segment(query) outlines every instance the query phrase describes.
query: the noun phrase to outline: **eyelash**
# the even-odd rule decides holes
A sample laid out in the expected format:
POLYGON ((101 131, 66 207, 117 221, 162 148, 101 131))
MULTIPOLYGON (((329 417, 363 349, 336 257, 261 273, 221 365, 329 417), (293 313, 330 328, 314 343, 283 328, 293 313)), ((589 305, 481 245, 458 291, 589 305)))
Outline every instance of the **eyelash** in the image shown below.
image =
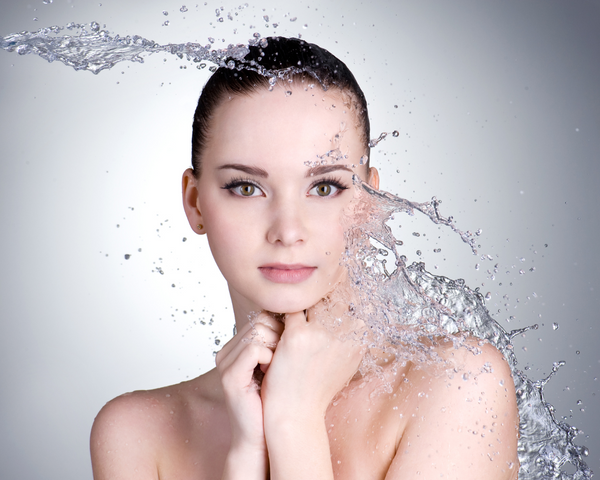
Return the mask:
MULTIPOLYGON (((337 188, 339 192, 340 192, 349 188, 345 185, 340 178, 332 177, 326 177, 313 182, 310 187, 309 191, 319 185, 327 184, 333 186, 337 188)), ((340 193, 335 194, 329 196, 335 196, 340 193)))
MULTIPOLYGON (((326 177, 315 181, 309 187, 308 191, 310 191, 314 188, 319 185, 327 184, 336 187, 340 192, 349 188, 345 185, 340 178, 330 177, 326 177)), ((232 179, 222 187, 222 189, 231 191, 235 188, 244 185, 252 185, 262 191, 262 188, 254 181, 248 178, 238 177, 232 179)))
POLYGON ((232 179, 226 184, 222 188, 222 189, 231 191, 236 187, 244 185, 252 185, 262 191, 262 189, 256 182, 252 180, 247 178, 238 177, 232 179))

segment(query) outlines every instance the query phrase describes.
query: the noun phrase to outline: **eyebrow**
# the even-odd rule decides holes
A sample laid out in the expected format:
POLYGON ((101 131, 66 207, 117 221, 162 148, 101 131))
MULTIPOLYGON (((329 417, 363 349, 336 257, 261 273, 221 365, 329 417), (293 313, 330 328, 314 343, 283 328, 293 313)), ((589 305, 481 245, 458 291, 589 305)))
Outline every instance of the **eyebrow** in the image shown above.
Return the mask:
POLYGON ((350 168, 345 165, 339 164, 337 165, 322 165, 313 167, 308 170, 305 176, 308 177, 326 174, 334 171, 343 170, 353 173, 355 172, 350 168))
MULTIPOLYGON (((231 169, 241 171, 250 175, 266 178, 269 176, 267 171, 259 167, 240 164, 225 164, 218 167, 218 170, 231 169)), ((341 164, 337 165, 321 165, 312 167, 306 171, 305 177, 309 177, 327 174, 335 171, 344 170, 353 173, 355 171, 344 165, 341 164)))
POLYGON ((219 170, 228 169, 238 170, 246 173, 250 175, 267 178, 269 176, 266 170, 258 167, 241 164, 226 164, 218 167, 219 170))

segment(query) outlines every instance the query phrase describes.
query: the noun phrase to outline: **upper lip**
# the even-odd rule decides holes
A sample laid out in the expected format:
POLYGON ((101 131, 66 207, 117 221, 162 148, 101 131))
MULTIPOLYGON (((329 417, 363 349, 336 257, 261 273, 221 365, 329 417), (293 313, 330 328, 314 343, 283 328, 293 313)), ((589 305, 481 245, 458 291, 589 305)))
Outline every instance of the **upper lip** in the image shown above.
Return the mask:
POLYGON ((262 265, 258 268, 268 268, 284 270, 297 270, 307 268, 317 268, 312 266, 301 264, 292 264, 274 263, 270 263, 268 264, 262 265))

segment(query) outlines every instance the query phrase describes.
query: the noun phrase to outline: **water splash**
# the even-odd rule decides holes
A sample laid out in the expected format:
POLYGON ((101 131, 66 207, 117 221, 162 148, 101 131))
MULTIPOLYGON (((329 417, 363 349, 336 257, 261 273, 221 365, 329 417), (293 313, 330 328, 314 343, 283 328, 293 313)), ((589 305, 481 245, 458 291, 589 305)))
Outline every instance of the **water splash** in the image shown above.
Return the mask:
POLYGON ((511 339, 530 329, 537 329, 537 324, 508 332, 493 319, 484 304, 485 300, 482 294, 469 288, 462 279, 454 280, 427 272, 423 263, 406 264, 406 258, 398 253, 397 248, 399 244, 387 223, 395 213, 413 215, 416 210, 437 224, 446 225, 459 235, 476 254, 474 234, 460 231, 454 224, 451 217, 445 218, 439 212, 439 201, 416 203, 374 189, 356 177, 357 197, 351 213, 346 220, 347 249, 344 260, 349 272, 356 302, 353 306, 354 311, 363 318, 369 328, 371 345, 386 350, 400 360, 432 361, 431 350, 422 341, 423 337, 445 337, 459 347, 465 347, 466 334, 491 343, 502 352, 510 365, 514 382, 520 419, 518 450, 520 465, 519 480, 548 479, 571 480, 589 479, 594 475, 583 460, 589 453, 586 447, 574 445, 578 430, 574 427, 556 420, 553 407, 544 398, 544 386, 565 362, 556 362, 549 377, 533 382, 519 369, 511 339), (575 467, 575 473, 567 473, 562 468, 568 463, 575 467))
MULTIPOLYGON (((371 331, 373 345, 388 348, 406 358, 428 358, 430 350, 422 345, 422 336, 449 335, 459 346, 467 334, 490 342, 502 352, 512 369, 520 417, 520 436, 518 450, 520 465, 519 480, 543 479, 576 480, 590 479, 593 475, 583 460, 589 454, 585 447, 575 445, 576 428, 555 419, 553 407, 544 400, 543 388, 564 362, 557 362, 547 378, 533 382, 519 369, 510 339, 525 330, 505 331, 490 315, 479 292, 471 290, 462 279, 454 280, 428 273, 421 262, 407 266, 405 257, 398 254, 396 246, 401 244, 394 236, 387 222, 394 213, 410 214, 420 212, 437 224, 448 226, 477 254, 474 233, 461 231, 455 226, 451 217, 443 217, 439 211, 440 201, 434 198, 429 202, 416 203, 374 189, 358 181, 359 198, 355 208, 352 226, 348 228, 346 263, 357 293, 355 309, 360 312, 371 331), (568 462, 575 467, 575 473, 567 473, 562 469, 568 462), (418 326, 407 329, 401 326, 418 326), (387 259, 394 257, 393 264, 387 259)), ((69 24, 65 27, 52 26, 35 31, 17 33, 0 38, 0 48, 23 55, 35 54, 51 62, 58 61, 79 70, 86 70, 96 74, 123 61, 143 63, 145 56, 156 53, 168 53, 198 64, 198 68, 206 68, 206 62, 212 63, 211 71, 220 65, 238 69, 252 45, 265 45, 266 40, 256 33, 247 45, 230 45, 224 49, 212 49, 212 42, 204 46, 194 43, 161 45, 137 35, 121 37, 111 34, 96 22, 88 24, 69 24), (72 34, 61 36, 65 29, 72 34)), ((272 79, 274 83, 294 71, 269 71, 254 65, 244 65, 272 79)), ((387 137, 387 132, 369 143, 372 148, 387 137)), ((396 137, 400 134, 395 130, 392 135, 396 137)))
MULTIPOLYGON (((0 48, 23 55, 35 54, 50 62, 58 61, 77 70, 86 70, 96 74, 124 61, 144 63, 144 56, 156 53, 166 53, 175 55, 198 64, 198 68, 204 68, 206 61, 221 66, 225 58, 243 59, 249 51, 247 45, 230 45, 224 49, 213 49, 210 43, 204 46, 197 43, 189 43, 161 45, 137 35, 121 37, 117 34, 113 36, 106 30, 101 28, 97 21, 89 24, 79 24, 71 23, 64 27, 55 26, 43 28, 33 32, 24 31, 0 38, 0 48), (58 35, 66 30, 72 35, 58 35)), ((255 38, 249 45, 259 42, 260 38, 255 38)))

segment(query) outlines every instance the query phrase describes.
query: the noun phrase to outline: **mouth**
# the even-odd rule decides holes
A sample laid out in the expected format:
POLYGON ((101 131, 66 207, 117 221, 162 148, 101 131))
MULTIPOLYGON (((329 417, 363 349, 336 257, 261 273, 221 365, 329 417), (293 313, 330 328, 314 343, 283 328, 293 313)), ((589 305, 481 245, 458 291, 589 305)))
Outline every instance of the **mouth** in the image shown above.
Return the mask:
POLYGON ((301 283, 309 278, 317 268, 299 264, 270 264, 259 267, 260 272, 266 279, 275 283, 281 283, 290 284, 301 283))

